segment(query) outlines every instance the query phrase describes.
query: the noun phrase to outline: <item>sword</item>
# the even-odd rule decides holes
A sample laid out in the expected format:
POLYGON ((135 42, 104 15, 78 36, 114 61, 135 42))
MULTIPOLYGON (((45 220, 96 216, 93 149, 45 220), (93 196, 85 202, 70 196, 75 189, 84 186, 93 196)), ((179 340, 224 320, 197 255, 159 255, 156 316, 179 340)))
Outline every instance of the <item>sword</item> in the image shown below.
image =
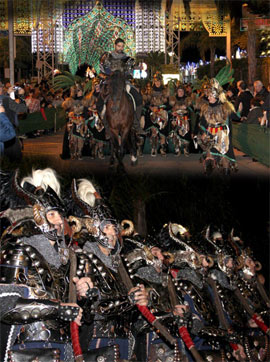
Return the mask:
MULTIPOLYGON (((203 362, 203 360, 196 348, 194 342, 193 342, 187 329, 184 325, 180 325, 178 329, 179 334, 186 346, 193 356, 196 362, 203 362)), ((170 301, 173 308, 179 303, 176 292, 174 284, 170 275, 168 275, 168 288, 170 301)))
MULTIPOLYGON (((177 342, 176 340, 160 322, 153 314, 148 308, 147 306, 141 306, 137 304, 136 305, 136 306, 141 313, 151 325, 153 325, 158 331, 171 345, 175 345, 177 342)), ((133 288, 133 285, 131 280, 125 268, 121 259, 120 258, 118 269, 119 274, 122 280, 128 291, 132 288, 133 288)))
POLYGON ((258 317, 258 316, 252 309, 249 305, 247 301, 243 296, 238 288, 236 288, 236 289, 234 292, 236 296, 244 308, 250 316, 255 322, 260 329, 269 336, 270 336, 270 329, 264 322, 259 320, 258 317))
MULTIPOLYGON (((211 277, 208 277, 207 281, 211 288, 212 288, 214 299, 215 304, 215 308, 217 312, 218 318, 223 328, 230 334, 232 330, 228 322, 225 317, 221 302, 219 297, 218 294, 216 283, 211 277)), ((240 355, 240 350, 237 344, 235 343, 230 342, 230 345, 233 350, 238 354, 239 360, 240 361, 244 361, 244 360, 240 355)))
MULTIPOLYGON (((70 280, 69 287, 69 302, 71 303, 75 303, 77 302, 76 293, 76 287, 74 283, 73 284, 73 279, 76 275, 77 265, 77 260, 75 252, 70 248, 69 251, 70 267, 69 282, 70 280)), ((84 362, 82 350, 80 345, 79 334, 79 327, 74 321, 70 323, 70 328, 72 344, 76 362, 84 362)))

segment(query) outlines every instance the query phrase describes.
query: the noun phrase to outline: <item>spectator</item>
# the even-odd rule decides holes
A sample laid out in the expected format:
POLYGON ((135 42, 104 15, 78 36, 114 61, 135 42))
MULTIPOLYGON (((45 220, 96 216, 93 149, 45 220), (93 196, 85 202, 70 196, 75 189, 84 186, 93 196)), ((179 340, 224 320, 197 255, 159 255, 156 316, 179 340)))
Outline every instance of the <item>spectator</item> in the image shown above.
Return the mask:
POLYGON ((232 85, 228 87, 226 94, 227 99, 233 104, 235 104, 236 96, 236 92, 237 94, 235 87, 232 85))
POLYGON ((262 126, 266 125, 268 128, 270 124, 270 94, 269 92, 264 103, 262 106, 263 113, 263 117, 261 123, 262 126))
POLYGON ((263 84, 260 80, 256 80, 254 83, 254 97, 259 98, 261 102, 261 106, 264 103, 268 94, 268 92, 266 88, 265 88, 263 84))
POLYGON ((63 100, 62 95, 60 91, 59 91, 55 93, 55 96, 53 101, 52 104, 55 108, 57 107, 61 107, 61 106, 64 101, 64 98, 63 100))
POLYGON ((71 97, 70 92, 66 92, 64 95, 64 102, 62 104, 62 109, 63 107, 66 112, 69 112, 75 104, 75 102, 73 98, 71 97))
POLYGON ((35 98, 35 92, 34 90, 30 90, 29 95, 26 99, 26 101, 25 101, 29 111, 29 113, 32 113, 40 111, 40 102, 39 100, 35 98))
POLYGON ((247 117, 250 107, 250 102, 253 97, 250 91, 247 86, 247 85, 244 81, 240 81, 238 82, 237 83, 237 87, 239 91, 238 95, 235 101, 235 111, 239 113, 241 117, 247 117))
POLYGON ((16 133, 14 128, 12 124, 5 113, 5 109, 0 103, 0 157, 5 156, 11 161, 20 161, 22 157, 21 148, 21 146, 17 137, 16 138, 16 133))
POLYGON ((260 124, 261 120, 263 116, 263 112, 262 108, 260 104, 260 99, 256 98, 253 98, 251 101, 251 108, 247 116, 245 123, 252 124, 260 124))
POLYGON ((8 118, 14 127, 16 131, 16 128, 17 130, 19 125, 18 118, 18 114, 21 113, 27 112, 27 107, 23 99, 24 91, 22 88, 19 89, 17 99, 11 99, 15 97, 15 93, 13 87, 9 87, 7 96, 4 93, 4 87, 2 83, 0 81, 0 101, 2 98, 3 106, 5 109, 6 114, 8 118))

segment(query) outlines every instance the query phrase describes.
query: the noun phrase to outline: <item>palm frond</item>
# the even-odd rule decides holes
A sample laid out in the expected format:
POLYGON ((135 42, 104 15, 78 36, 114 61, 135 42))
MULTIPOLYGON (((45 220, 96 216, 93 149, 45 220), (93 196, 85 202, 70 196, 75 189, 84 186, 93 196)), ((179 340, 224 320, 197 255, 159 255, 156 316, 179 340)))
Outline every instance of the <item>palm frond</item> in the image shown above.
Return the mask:
POLYGON ((215 78, 217 81, 218 79, 219 84, 222 86, 228 83, 232 83, 234 80, 233 76, 234 72, 234 68, 233 70, 230 63, 229 63, 220 70, 215 78))
POLYGON ((85 94, 91 91, 92 89, 92 80, 89 80, 89 81, 85 83, 83 90, 83 94, 85 94))
POLYGON ((170 78, 167 84, 168 86, 169 92, 171 97, 172 96, 175 94, 176 88, 176 84, 177 80, 175 79, 170 78))

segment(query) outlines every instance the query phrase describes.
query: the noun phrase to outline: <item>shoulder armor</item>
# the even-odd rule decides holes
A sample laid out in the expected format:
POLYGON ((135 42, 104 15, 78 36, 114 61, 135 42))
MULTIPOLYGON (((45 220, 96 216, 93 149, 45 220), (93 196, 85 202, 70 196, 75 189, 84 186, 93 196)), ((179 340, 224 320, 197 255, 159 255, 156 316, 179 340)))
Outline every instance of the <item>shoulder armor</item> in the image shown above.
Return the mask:
POLYGON ((32 248, 25 245, 24 244, 21 240, 17 240, 13 245, 11 243, 7 244, 5 248, 1 253, 1 264, 4 264, 12 266, 19 266, 28 267, 30 264, 30 259, 28 254, 32 248))
POLYGON ((26 281, 26 276, 29 268, 32 264, 31 255, 31 251, 33 255, 34 254, 31 247, 26 245, 19 239, 13 244, 9 243, 1 253, 1 261, 0 268, 1 272, 0 283, 11 283, 24 284, 26 281))

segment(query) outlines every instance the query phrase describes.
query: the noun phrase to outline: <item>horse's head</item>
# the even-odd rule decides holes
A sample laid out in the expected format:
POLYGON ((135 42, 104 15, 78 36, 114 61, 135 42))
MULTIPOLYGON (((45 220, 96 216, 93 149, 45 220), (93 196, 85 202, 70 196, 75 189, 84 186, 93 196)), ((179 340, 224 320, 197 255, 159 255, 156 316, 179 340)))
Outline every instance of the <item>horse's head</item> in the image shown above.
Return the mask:
POLYGON ((101 96, 103 100, 107 98, 107 97, 110 93, 109 80, 108 80, 104 83, 103 84, 100 90, 100 96, 101 96))
POLYGON ((125 77, 124 73, 119 70, 115 70, 110 76, 107 80, 103 87, 101 95, 102 95, 103 99, 108 96, 108 97, 113 103, 112 112, 117 112, 120 104, 121 98, 125 89, 125 77))

